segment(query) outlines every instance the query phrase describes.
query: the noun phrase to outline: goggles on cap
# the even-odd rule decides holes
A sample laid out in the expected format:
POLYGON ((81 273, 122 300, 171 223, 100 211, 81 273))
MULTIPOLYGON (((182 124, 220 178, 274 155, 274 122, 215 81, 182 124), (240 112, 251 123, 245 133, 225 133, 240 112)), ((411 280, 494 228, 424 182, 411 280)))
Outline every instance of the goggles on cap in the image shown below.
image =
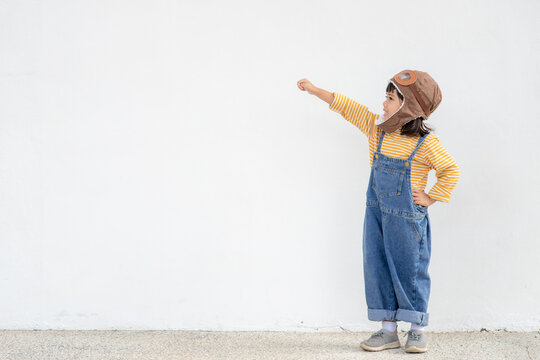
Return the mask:
POLYGON ((430 114, 430 112, 424 101, 423 101, 417 88, 415 84, 417 80, 417 73, 413 70, 404 70, 394 76, 394 79, 398 84, 409 87, 411 91, 422 108, 427 118, 430 114))

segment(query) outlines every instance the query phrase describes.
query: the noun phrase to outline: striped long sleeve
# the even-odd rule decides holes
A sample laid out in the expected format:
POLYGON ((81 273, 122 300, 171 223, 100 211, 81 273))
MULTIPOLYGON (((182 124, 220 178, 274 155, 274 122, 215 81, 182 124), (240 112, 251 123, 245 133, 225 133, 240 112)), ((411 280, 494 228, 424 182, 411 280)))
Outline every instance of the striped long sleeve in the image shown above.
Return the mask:
POLYGON ((430 190, 428 194, 433 199, 445 202, 449 202, 451 195, 451 193, 455 187, 460 177, 460 169, 455 161, 440 143, 437 137, 434 136, 427 149, 427 154, 426 158, 428 165, 436 171, 437 182, 430 190))
POLYGON ((368 138, 374 134, 375 130, 375 120, 380 116, 369 111, 367 107, 356 102, 348 97, 334 91, 334 101, 329 105, 329 109, 339 113, 348 121, 360 129, 368 138))
MULTIPOLYGON (((442 145, 434 134, 428 134, 416 153, 411 166, 411 187, 423 191, 427 184, 429 170, 435 169, 437 181, 427 194, 433 199, 444 202, 449 202, 451 194, 457 183, 460 175, 460 170, 457 164, 442 145)), ((376 121, 381 116, 368 110, 366 106, 360 104, 340 93, 334 92, 334 101, 329 105, 329 109, 338 113, 359 129, 368 137, 370 158, 370 165, 372 165, 374 153, 377 149, 382 130, 376 126, 376 121)), ((386 134, 381 145, 381 152, 387 156, 404 159, 408 158, 416 146, 419 137, 403 136, 400 129, 390 134, 386 134)))

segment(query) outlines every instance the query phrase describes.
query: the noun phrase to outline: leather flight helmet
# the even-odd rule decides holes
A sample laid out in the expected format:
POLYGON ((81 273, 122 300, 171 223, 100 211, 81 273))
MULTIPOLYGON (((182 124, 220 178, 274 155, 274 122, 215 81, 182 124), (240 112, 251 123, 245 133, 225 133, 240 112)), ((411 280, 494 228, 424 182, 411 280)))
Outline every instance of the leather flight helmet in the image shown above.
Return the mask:
POLYGON ((435 81, 428 73, 416 70, 403 70, 390 79, 389 82, 391 81, 404 98, 402 103, 400 109, 383 122, 377 125, 379 127, 387 133, 391 133, 400 128, 411 120, 421 117, 425 120, 430 116, 439 105, 442 99, 442 94, 438 85, 435 81))

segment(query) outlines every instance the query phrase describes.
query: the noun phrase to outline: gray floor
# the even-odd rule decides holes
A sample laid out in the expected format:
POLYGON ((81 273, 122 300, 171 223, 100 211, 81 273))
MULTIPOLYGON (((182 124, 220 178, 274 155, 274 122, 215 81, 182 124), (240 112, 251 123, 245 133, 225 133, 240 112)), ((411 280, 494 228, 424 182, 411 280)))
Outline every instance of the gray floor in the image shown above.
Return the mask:
MULTIPOLYGON (((371 334, 366 332, 217 332, 201 331, 96 331, 47 330, 41 331, 23 330, 1 330, 0 335, 0 359, 18 360, 43 359, 187 359, 191 360, 214 359, 280 359, 397 359, 415 357, 426 359, 529 359, 540 360, 540 331, 525 332, 492 331, 439 333, 425 332, 428 336, 428 352, 421 354, 409 354, 404 352, 403 348, 374 352, 366 352, 359 347, 359 343, 371 334)), ((400 340, 403 346, 406 340, 406 332, 401 329, 400 340)))

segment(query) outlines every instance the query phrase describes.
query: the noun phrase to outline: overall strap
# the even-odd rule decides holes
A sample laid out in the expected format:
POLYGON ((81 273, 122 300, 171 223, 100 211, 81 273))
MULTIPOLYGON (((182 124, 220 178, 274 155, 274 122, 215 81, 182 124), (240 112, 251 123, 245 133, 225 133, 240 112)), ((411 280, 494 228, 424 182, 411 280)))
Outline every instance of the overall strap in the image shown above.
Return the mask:
POLYGON ((379 142, 377 152, 380 152, 381 151, 381 147, 382 143, 385 133, 385 132, 383 129, 379 142))
POLYGON ((424 140, 429 134, 425 134, 424 136, 420 137, 416 146, 414 150, 408 159, 408 161, 412 162, 413 159, 415 154, 421 145, 424 140))

